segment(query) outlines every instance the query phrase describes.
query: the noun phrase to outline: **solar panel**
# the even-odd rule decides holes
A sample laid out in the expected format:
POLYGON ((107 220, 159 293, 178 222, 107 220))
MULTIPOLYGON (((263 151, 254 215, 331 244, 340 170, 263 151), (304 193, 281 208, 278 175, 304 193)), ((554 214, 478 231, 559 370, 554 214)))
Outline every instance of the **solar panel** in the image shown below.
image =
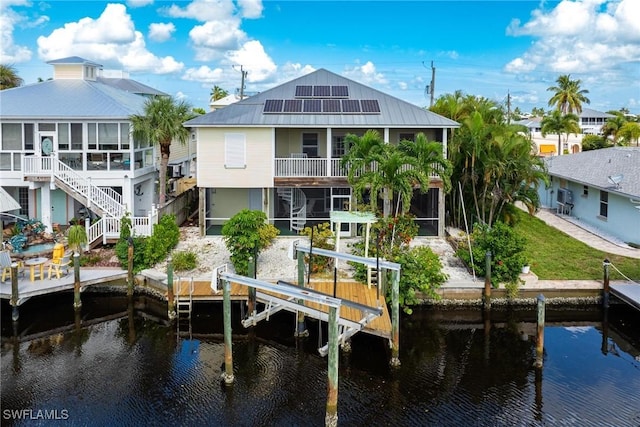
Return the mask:
POLYGON ((295 91, 295 96, 298 97, 311 97, 313 92, 312 93, 313 87, 309 85, 297 85, 295 91))
POLYGON ((302 108, 303 104, 301 99, 288 99, 284 101, 284 112, 289 113, 298 112, 302 112, 302 108))
POLYGON ((363 112, 370 113, 380 113, 380 108, 378 102, 378 100, 361 100, 362 110, 363 112))
POLYGON ((358 113, 361 111, 360 108, 360 104, 359 100, 355 100, 345 99, 340 101, 342 101, 342 111, 346 113, 358 113))
POLYGON ((334 97, 348 97, 348 86, 331 86, 331 96, 334 97))
POLYGON ((305 101, 304 99, 304 104, 303 111, 308 113, 312 113, 321 112, 321 100, 319 99, 306 99, 305 101))
POLYGON ((322 111, 326 113, 337 113, 341 112, 340 100, 334 99, 324 99, 322 102, 322 111))
POLYGON ((282 111, 283 104, 283 100, 281 99, 266 99, 264 107, 263 112, 268 113, 278 113, 282 111))
POLYGON ((313 89, 313 96, 316 97, 327 97, 331 96, 331 87, 329 86, 314 86, 313 89))

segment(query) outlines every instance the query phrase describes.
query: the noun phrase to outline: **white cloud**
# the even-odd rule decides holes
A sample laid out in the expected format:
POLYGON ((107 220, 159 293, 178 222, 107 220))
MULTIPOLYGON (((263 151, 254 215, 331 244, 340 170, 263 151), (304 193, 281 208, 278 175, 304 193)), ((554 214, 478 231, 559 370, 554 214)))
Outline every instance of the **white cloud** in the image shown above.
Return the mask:
POLYGON ((262 15, 263 8, 261 0, 238 0, 238 5, 240 6, 242 13, 242 17, 250 19, 260 18, 262 15))
POLYGON ((193 81, 207 83, 211 83, 220 81, 224 79, 224 71, 220 68, 211 69, 210 67, 204 65, 197 68, 191 68, 187 69, 182 77, 183 80, 189 81, 193 81))
POLYGON ((194 45, 196 60, 207 61, 220 58, 227 50, 237 49, 246 38, 246 34, 240 29, 240 20, 236 18, 230 18, 224 21, 209 21, 202 25, 196 26, 189 33, 190 38, 194 45))
POLYGON ((377 72, 374 64, 370 60, 361 66, 356 66, 351 68, 347 68, 343 74, 348 77, 352 79, 368 85, 378 84, 387 84, 388 82, 384 75, 384 74, 377 72))
POLYGON ((127 12, 124 4, 108 4, 99 18, 95 19, 87 17, 75 22, 71 22, 55 30, 48 36, 41 36, 37 39, 39 56, 45 60, 49 60, 72 56, 79 56, 108 65, 119 64, 128 71, 139 72, 148 72, 156 74, 164 74, 178 72, 183 69, 184 64, 177 61, 171 56, 161 57, 156 56, 146 49, 144 39, 141 32, 135 30, 134 24, 127 12))
MULTIPOLYGON (((24 15, 16 13, 10 6, 16 6, 27 5, 26 1, 11 0, 7 1, 3 0, 0 4, 0 63, 5 64, 14 64, 29 61, 32 55, 32 51, 28 47, 15 44, 13 34, 15 27, 28 23, 28 19, 24 15)), ((41 17, 40 19, 41 23, 46 17, 41 17)))
POLYGON ((185 7, 183 9, 175 4, 163 10, 171 17, 184 18, 190 18, 201 22, 214 21, 223 21, 234 15, 235 9, 233 2, 230 0, 194 0, 185 7))
POLYGON ((143 7, 148 5, 153 4, 154 0, 127 0, 126 3, 129 7, 134 8, 143 7))
POLYGON ((238 50, 228 52, 225 56, 228 61, 233 64, 242 65, 244 70, 248 71, 247 78, 247 82, 259 82, 271 78, 278 68, 273 61, 265 51, 261 43, 255 39, 247 42, 238 50))
POLYGON ((530 36, 537 39, 525 53, 509 62, 503 69, 513 73, 528 72, 539 69, 563 73, 577 73, 600 72, 614 69, 622 64, 640 61, 640 2, 636 0, 622 0, 618 2, 609 2, 605 11, 601 7, 607 0, 563 0, 552 10, 546 11, 541 8, 533 11, 530 20, 523 24, 518 20, 513 20, 507 29, 507 34, 517 36, 530 36))
POLYGON ((148 35, 151 40, 158 42, 163 42, 169 40, 174 32, 176 31, 176 26, 172 23, 153 23, 149 25, 149 31, 148 35))

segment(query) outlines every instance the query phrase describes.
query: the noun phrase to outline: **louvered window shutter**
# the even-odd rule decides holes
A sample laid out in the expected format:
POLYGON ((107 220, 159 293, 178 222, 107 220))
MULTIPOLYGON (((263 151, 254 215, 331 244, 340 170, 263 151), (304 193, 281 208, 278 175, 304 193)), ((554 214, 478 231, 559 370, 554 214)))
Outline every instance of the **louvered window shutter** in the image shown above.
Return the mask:
POLYGON ((225 136, 225 168, 246 168, 246 143, 244 134, 228 133, 225 136))

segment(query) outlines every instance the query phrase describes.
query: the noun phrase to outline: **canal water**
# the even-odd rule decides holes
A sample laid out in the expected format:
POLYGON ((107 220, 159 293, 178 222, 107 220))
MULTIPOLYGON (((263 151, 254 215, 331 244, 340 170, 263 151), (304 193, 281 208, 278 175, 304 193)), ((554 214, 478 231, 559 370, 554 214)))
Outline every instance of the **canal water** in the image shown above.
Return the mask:
MULTIPOLYGON (((249 332, 240 325, 240 306, 234 302, 233 353, 235 383, 226 387, 220 380, 224 358, 221 304, 197 304, 192 324, 169 325, 164 318, 167 306, 147 297, 128 298, 84 293, 82 310, 74 313, 71 294, 34 299, 21 306, 19 322, 12 323, 10 307, 2 301, 1 400, 2 425, 46 425, 135 426, 139 425, 226 426, 324 426, 327 383, 327 360, 318 355, 319 333, 326 343, 326 327, 308 319, 309 337, 299 341, 293 338, 294 314, 278 313, 249 332)), ((380 338, 358 334, 353 339, 351 353, 341 352, 338 405, 339 426, 640 426, 640 315, 626 306, 613 305, 604 323, 600 308, 547 307, 543 369, 535 369, 535 309, 496 309, 487 317, 478 309, 448 309, 424 307, 401 319, 400 368, 389 368, 389 345, 380 338)))

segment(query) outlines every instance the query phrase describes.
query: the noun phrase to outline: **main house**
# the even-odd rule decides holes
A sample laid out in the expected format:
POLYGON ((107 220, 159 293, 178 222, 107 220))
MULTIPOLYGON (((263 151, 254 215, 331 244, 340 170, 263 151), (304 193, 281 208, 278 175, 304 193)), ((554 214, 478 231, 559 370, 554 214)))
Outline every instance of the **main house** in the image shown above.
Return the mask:
MULTIPOLYGON (((114 224, 125 214, 129 213, 135 217, 147 217, 157 201, 157 155, 155 146, 149 141, 137 141, 132 138, 130 115, 143 114, 144 104, 149 97, 167 95, 159 91, 130 79, 125 75, 113 76, 103 71, 101 65, 79 57, 70 57, 47 62, 53 66, 53 78, 42 82, 0 91, 0 172, 0 185, 22 206, 12 214, 40 219, 49 231, 57 224, 67 224, 71 219, 87 216, 104 220, 89 233, 90 239, 105 236, 100 230, 116 230, 114 224), (112 221, 107 227, 106 220, 112 221)), ((173 150, 169 171, 170 185, 175 188, 175 181, 184 175, 188 175, 195 157, 195 140, 188 145, 173 150)))
MULTIPOLYGON (((221 225, 240 210, 246 208, 265 212, 269 220, 285 232, 295 233, 305 226, 329 221, 332 210, 355 210, 355 197, 347 179, 347 172, 341 165, 341 158, 346 154, 345 136, 349 134, 363 135, 367 130, 377 130, 387 143, 395 144, 402 140, 411 140, 422 131, 430 141, 439 141, 446 157, 448 131, 459 126, 454 121, 323 69, 314 72, 186 122, 185 126, 192 128, 196 135, 200 164, 197 171, 197 180, 200 191, 200 217, 202 233, 219 234, 221 225)), ((422 234, 440 236, 444 235, 444 203, 443 182, 433 175, 427 194, 416 192, 411 208, 422 234)), ((354 233, 350 226, 345 225, 344 233, 354 233)))
POLYGON ((558 213, 573 217, 624 242, 640 243, 640 170, 640 147, 614 147, 588 151, 570 155, 547 158, 547 165, 552 184, 549 188, 539 187, 541 205, 556 209, 558 213))

